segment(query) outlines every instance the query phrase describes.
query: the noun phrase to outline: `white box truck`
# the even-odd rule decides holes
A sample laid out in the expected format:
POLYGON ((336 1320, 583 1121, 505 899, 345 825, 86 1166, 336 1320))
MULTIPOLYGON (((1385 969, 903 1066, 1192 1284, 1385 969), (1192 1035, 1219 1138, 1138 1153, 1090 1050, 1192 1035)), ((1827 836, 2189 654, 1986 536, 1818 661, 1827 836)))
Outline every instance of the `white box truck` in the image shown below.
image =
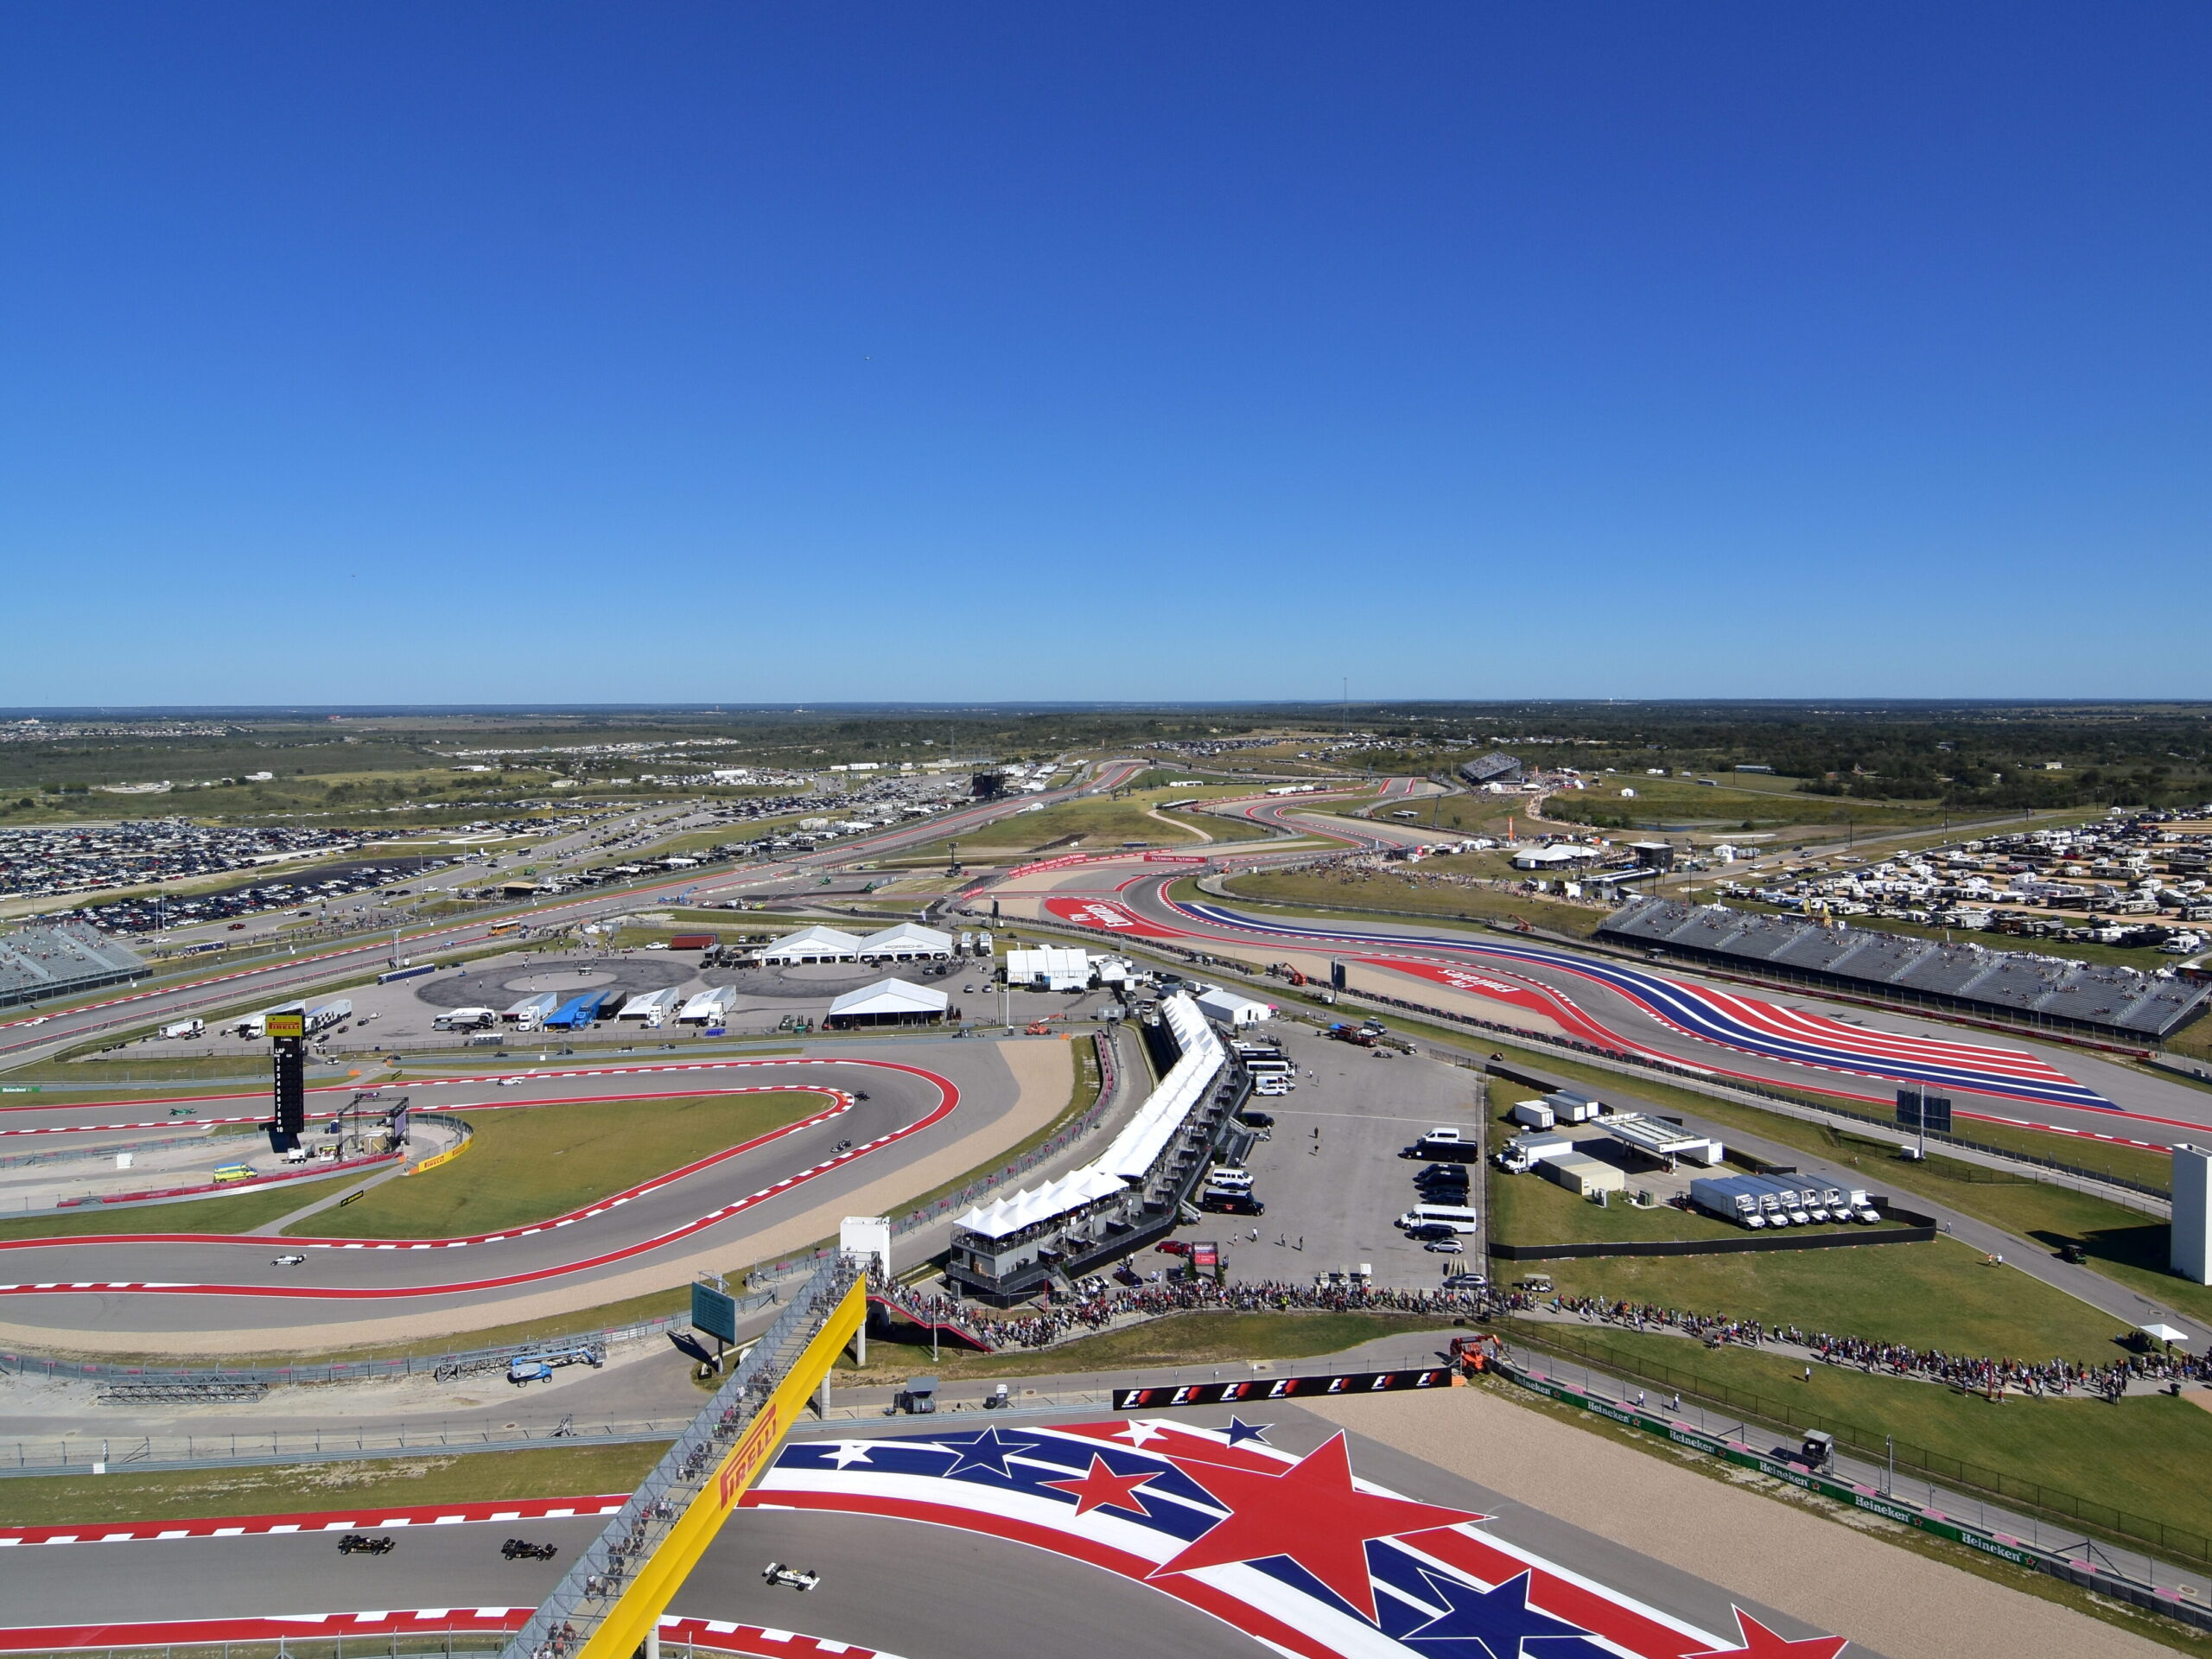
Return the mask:
POLYGON ((1551 1106, 1542 1100, 1530 1099, 1517 1103, 1511 1108, 1510 1115, 1513 1122, 1529 1128, 1548 1132, 1556 1127, 1556 1115, 1551 1106))
POLYGON ((196 1038, 205 1032, 204 1021, 197 1017, 164 1025, 159 1033, 163 1039, 172 1039, 196 1038))

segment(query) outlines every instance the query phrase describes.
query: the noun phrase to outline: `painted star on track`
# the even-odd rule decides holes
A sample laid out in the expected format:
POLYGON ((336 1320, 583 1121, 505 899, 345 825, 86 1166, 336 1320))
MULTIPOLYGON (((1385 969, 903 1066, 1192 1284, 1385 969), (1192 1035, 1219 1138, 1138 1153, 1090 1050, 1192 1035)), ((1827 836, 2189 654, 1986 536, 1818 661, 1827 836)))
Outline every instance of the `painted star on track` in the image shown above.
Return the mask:
POLYGON ((1230 1513, 1149 1576, 1194 1572, 1203 1567, 1284 1557, 1297 1564, 1371 1623, 1377 1617, 1365 1545, 1370 1540, 1408 1535, 1485 1518, 1478 1514, 1357 1491, 1352 1483, 1344 1435, 1339 1434, 1281 1474, 1267 1474, 1208 1464, 1190 1464, 1183 1471, 1230 1513))
POLYGON ((1081 1477, 1063 1480, 1043 1481, 1040 1485, 1073 1494, 1077 1499, 1076 1517, 1079 1517, 1093 1510, 1111 1507, 1148 1516, 1148 1512, 1136 1496, 1137 1491, 1158 1477, 1159 1471, 1147 1471, 1129 1474, 1118 1474, 1098 1455, 1093 1452, 1088 1471, 1081 1477))

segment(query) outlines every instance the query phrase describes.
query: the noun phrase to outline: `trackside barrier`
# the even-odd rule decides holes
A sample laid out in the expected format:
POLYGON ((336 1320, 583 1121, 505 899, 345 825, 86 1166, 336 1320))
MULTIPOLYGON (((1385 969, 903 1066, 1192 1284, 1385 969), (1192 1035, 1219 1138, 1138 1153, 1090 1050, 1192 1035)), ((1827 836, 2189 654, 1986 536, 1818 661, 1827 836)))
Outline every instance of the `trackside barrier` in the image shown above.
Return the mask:
MULTIPOLYGON (((893 1221, 893 1236, 905 1235, 976 1205, 994 1192, 1054 1157, 1101 1127, 1121 1085, 1116 1052, 1111 1035, 1103 1031, 1093 1033, 1101 1063, 1101 1085, 1095 1101, 1082 1118, 1008 1163, 893 1221)), ((750 1281, 757 1287, 813 1272, 836 1253, 826 1245, 807 1254, 781 1259, 755 1270, 750 1281)))
POLYGON ((639 1648, 747 1489, 827 1377, 836 1354, 861 1332, 866 1310, 865 1275, 860 1258, 841 1254, 823 1266, 797 1294, 660 1462, 505 1649, 508 1659, 626 1659, 639 1648))
POLYGON ((404 1173, 410 1175, 419 1174, 437 1167, 458 1157, 469 1147, 475 1135, 474 1127, 461 1117, 433 1113, 410 1113, 410 1123, 429 1123, 457 1132, 459 1139, 454 1145, 444 1151, 424 1159, 410 1166, 404 1173))
MULTIPOLYGON (((429 1373, 444 1381, 480 1370, 503 1370, 512 1357, 556 1344, 564 1347, 603 1346, 689 1327, 689 1313, 677 1313, 596 1331, 550 1335, 520 1343, 466 1351, 271 1367, 238 1367, 217 1370, 177 1370, 56 1359, 43 1356, 0 1352, 0 1373, 111 1382, 200 1383, 222 1382, 275 1385, 365 1380, 429 1373)), ((738 1309, 741 1314, 771 1306, 776 1298, 762 1294, 739 1298, 738 1309)))
POLYGON ((2212 1630, 2212 1609, 2097 1565, 2094 1559, 2076 1560, 1853 1483, 1840 1481, 1759 1452, 1743 1441, 1718 1438, 1505 1358, 1491 1369, 1524 1389, 1635 1430, 1795 1485, 1848 1507, 1866 1512, 2207 1630, 2212 1630))
POLYGON ((1675 1368, 1643 1354, 1630 1354, 1584 1338, 1571 1326, 1515 1325, 1513 1339, 1535 1347, 1574 1357, 1604 1370, 1650 1382, 1749 1418, 1834 1433, 1839 1446, 1868 1457, 1894 1456, 1895 1466, 2088 1529, 2161 1550, 2172 1558, 2212 1565, 2212 1540, 2200 1533, 2173 1526, 1942 1452, 1886 1436, 1879 1430, 1675 1368))

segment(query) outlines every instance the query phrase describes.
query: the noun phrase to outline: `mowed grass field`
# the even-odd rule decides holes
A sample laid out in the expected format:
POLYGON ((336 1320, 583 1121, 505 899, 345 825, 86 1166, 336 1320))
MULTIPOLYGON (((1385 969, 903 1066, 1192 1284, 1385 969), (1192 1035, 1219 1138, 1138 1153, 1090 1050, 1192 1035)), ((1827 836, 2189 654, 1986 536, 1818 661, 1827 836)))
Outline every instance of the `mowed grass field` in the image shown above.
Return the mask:
POLYGON ((95 1205, 60 1211, 46 1211, 0 1222, 0 1240, 86 1236, 90 1234, 172 1233, 234 1234, 250 1231, 330 1194, 350 1176, 307 1177, 254 1191, 120 1209, 95 1205))
POLYGON ((1235 897, 1324 912, 1369 910, 1478 921, 1520 919, 1562 934, 1588 938, 1611 911, 1611 906, 1581 905, 1484 887, 1437 880, 1427 868, 1433 863, 1440 873, 1482 858, 1478 854, 1466 860, 1446 857, 1426 861, 1414 871, 1321 870, 1252 873, 1229 879, 1225 889, 1235 897))
POLYGON ((548 1220, 814 1114, 828 1103, 822 1094, 794 1090, 502 1109, 468 1114, 476 1135, 462 1155, 429 1172, 384 1182, 354 1205, 308 1217, 284 1230, 296 1236, 359 1238, 435 1238, 494 1231, 548 1220))
POLYGON ((1840 1249, 1675 1257, 1595 1258, 1500 1264, 1501 1274, 1540 1270, 1551 1275, 1560 1294, 1600 1296, 1850 1336, 1978 1356, 2038 1361, 2056 1357, 2108 1364, 2126 1357, 2115 1342, 2127 1325, 2008 1266, 1990 1267, 1981 1254, 1948 1238, 1922 1243, 1840 1249))
MULTIPOLYGON (((1561 1333, 1595 1350, 1590 1363, 1637 1366, 1650 1391, 1721 1387, 1747 1391, 1761 1403, 1739 1395, 1726 1404, 1790 1428, 1826 1424, 1859 1452, 1882 1456, 1885 1433, 1897 1439, 1901 1469, 1920 1447, 1972 1465, 1964 1474, 1945 1468, 1938 1473, 2030 1497, 2022 1483, 2031 1483, 2212 1538, 2212 1488, 2185 1471, 2212 1465, 2212 1414, 2184 1397, 2129 1396, 2116 1406, 2080 1398, 2031 1400, 2011 1395, 1996 1402, 1930 1383, 1901 1381, 1821 1364, 1805 1382, 1801 1363, 1737 1346, 1709 1350, 1693 1341, 1599 1326, 1561 1333)), ((1545 1332, 1519 1325, 1538 1338, 1545 1332)))
POLYGON ((1260 826, 1241 819, 1185 812, 1149 816, 1166 801, 1220 799, 1255 792, 1250 787, 1144 790, 1119 798, 1091 797, 1009 817, 963 834, 890 855, 899 861, 942 858, 957 838, 964 858, 995 851, 1027 852, 1062 842, 1054 850, 1098 852, 1116 850, 1125 842, 1144 842, 1152 847, 1184 850, 1204 846, 1209 841, 1241 841, 1260 838, 1268 833, 1260 826), (1079 843, 1065 842, 1069 836, 1080 837, 1079 843))
MULTIPOLYGON (((1491 1234, 1499 1243, 1526 1245, 1741 1237, 1744 1230, 1711 1217, 1664 1205, 1640 1209, 1616 1193, 1604 1207, 1579 1197, 1533 1170, 1522 1175, 1494 1172, 1488 1181, 1491 1234)), ((1502 1262, 1500 1271, 1513 1277, 1522 1264, 1502 1262)), ((1548 1269, 1553 1263, 1541 1262, 1527 1263, 1527 1271, 1548 1269)))
POLYGON ((1938 801, 1881 801, 1802 792, 1795 778, 1709 772, 1715 782, 1705 785, 1688 777, 1657 778, 1626 773, 1601 775, 1583 790, 1561 791, 1551 797, 1544 808, 1546 817, 1570 823, 1589 811, 1610 820, 1624 816, 1639 827, 1689 823, 1768 830, 1797 827, 1939 829, 1952 814, 1938 801))
POLYGON ((125 1465, 111 1474, 29 1477, 11 1481, 8 1489, 8 1523, 16 1526, 95 1524, 331 1510, 373 1503, 386 1508, 486 1501, 605 1495, 633 1490, 667 1449, 664 1441, 569 1449, 538 1448, 461 1455, 420 1454, 355 1461, 130 1473, 125 1465))

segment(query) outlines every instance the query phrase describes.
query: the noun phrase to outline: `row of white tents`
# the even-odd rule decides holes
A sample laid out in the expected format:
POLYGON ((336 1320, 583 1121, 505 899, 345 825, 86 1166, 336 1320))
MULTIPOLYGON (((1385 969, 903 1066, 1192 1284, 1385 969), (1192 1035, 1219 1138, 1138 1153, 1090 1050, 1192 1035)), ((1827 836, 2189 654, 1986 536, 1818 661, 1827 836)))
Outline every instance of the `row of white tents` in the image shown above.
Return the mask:
POLYGON ((1226 1061, 1226 1050, 1191 997, 1178 993, 1161 1001, 1160 1009, 1178 1046, 1178 1058, 1154 1091, 1098 1158, 1066 1175, 969 1211, 955 1218, 955 1258, 965 1256, 973 1276, 1003 1281, 1032 1265, 1044 1249, 1072 1255, 1094 1240, 1109 1216, 1134 1218, 1172 1165, 1169 1154, 1226 1061))
POLYGON ((760 959, 764 965, 782 966, 850 962, 893 962, 950 960, 953 955, 954 941, 950 933, 904 921, 863 938, 822 925, 810 925, 777 939, 761 949, 760 959))

